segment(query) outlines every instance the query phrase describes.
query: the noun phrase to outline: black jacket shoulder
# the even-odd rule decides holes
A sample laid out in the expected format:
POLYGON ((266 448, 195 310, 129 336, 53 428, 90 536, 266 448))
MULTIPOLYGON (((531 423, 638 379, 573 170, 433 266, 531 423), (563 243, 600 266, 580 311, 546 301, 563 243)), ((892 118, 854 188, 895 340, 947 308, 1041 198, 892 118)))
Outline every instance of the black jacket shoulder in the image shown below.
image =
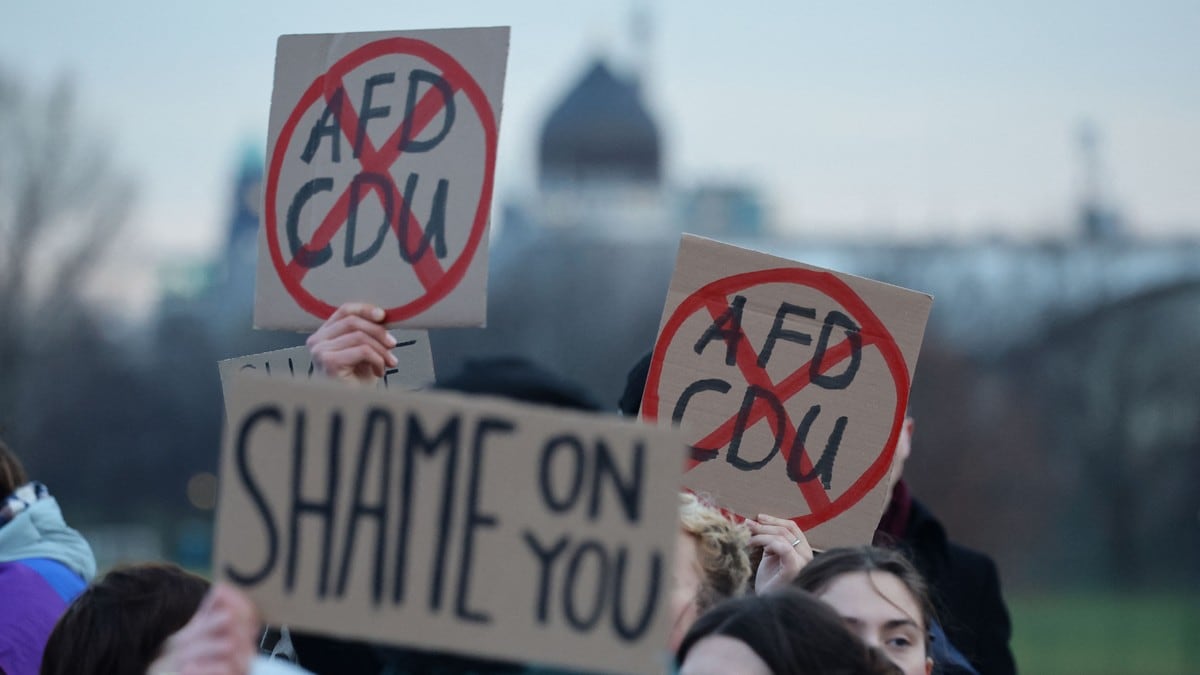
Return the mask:
POLYGON ((929 510, 917 500, 913 499, 909 522, 902 545, 928 583, 935 608, 949 640, 971 663, 981 675, 1014 675, 1017 669, 1009 646, 1011 636, 1011 619, 1001 594, 999 576, 995 563, 987 555, 950 541, 943 526, 929 510))

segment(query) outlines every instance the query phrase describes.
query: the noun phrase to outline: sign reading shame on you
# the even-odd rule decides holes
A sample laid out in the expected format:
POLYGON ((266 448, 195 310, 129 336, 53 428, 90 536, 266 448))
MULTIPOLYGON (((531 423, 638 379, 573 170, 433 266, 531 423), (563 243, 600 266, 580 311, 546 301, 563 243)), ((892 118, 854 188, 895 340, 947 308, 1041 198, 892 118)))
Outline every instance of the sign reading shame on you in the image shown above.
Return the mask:
POLYGON ((214 575, 247 591, 270 622, 344 637, 566 667, 636 673, 660 673, 668 628, 667 598, 678 517, 678 485, 684 446, 676 431, 619 420, 447 394, 415 394, 353 389, 341 385, 237 374, 226 389, 227 420, 223 440, 214 575))
POLYGON ((507 27, 283 36, 278 41, 270 119, 254 320, 256 327, 313 330, 345 301, 366 301, 385 309, 388 325, 412 327, 484 325, 485 317, 487 237, 509 34, 507 27))

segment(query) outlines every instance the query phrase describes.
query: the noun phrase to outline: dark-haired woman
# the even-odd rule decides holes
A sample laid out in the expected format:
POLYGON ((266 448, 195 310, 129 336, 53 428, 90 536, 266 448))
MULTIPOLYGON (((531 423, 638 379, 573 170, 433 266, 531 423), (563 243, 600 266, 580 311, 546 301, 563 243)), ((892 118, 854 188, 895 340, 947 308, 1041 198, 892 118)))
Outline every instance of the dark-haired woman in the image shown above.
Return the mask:
POLYGON ((875 547, 864 547, 832 549, 816 557, 802 569, 795 581, 796 586, 813 594, 831 606, 855 634, 869 646, 880 649, 907 675, 930 675, 933 666, 930 649, 929 634, 934 621, 934 614, 923 579, 909 561, 896 551, 875 547))
POLYGON ((743 597, 721 603, 697 620, 680 645, 676 655, 680 675, 896 675, 900 672, 882 653, 867 646, 847 629, 838 615, 827 605, 805 592, 786 588, 764 595, 743 597))

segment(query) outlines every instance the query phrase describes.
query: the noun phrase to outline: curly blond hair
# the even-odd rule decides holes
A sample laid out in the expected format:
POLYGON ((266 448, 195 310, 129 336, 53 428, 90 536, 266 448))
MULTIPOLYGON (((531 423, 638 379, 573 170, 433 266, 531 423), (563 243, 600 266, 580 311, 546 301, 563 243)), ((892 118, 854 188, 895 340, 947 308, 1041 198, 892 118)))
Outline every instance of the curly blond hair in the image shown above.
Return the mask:
POLYGON ((683 532, 695 540, 698 560, 702 573, 702 584, 696 599, 696 609, 701 613, 722 600, 745 594, 751 572, 747 550, 750 534, 745 526, 733 522, 714 507, 700 500, 695 494, 681 493, 680 517, 683 532))

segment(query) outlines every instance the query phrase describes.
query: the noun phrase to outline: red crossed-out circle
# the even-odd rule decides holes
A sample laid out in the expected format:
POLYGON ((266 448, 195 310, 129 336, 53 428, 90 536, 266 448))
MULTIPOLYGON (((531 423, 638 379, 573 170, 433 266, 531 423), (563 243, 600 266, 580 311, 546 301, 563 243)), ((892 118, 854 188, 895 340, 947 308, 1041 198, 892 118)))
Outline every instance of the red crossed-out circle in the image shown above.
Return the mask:
MULTIPOLYGON (((832 273, 800 268, 778 268, 738 274, 709 283, 682 301, 664 326, 654 351, 647 377, 642 413, 647 420, 658 420, 660 407, 660 388, 665 357, 684 323, 696 313, 728 307, 728 296, 764 284, 784 283, 807 287, 824 294, 842 307, 859 324, 863 350, 872 345, 879 350, 895 386, 896 404, 889 436, 877 457, 844 493, 831 500, 814 480, 797 484, 812 513, 791 517, 802 530, 809 530, 840 515, 861 501, 888 473, 906 410, 910 378, 902 352, 880 319, 848 285, 832 273)), ((783 403, 808 385, 810 380, 810 363, 805 363, 785 379, 769 387, 783 403)), ((757 356, 742 339, 743 350, 737 354, 737 366, 745 372, 764 380, 767 376, 755 363, 757 356)), ((728 444, 736 414, 699 442, 706 447, 722 447, 728 444), (719 438, 715 446, 704 442, 719 438)), ((827 351, 821 365, 825 371, 851 355, 847 340, 827 351)), ((751 414, 747 427, 755 424, 767 414, 761 411, 751 414)), ((786 462, 791 449, 785 441, 780 448, 786 462)), ((806 471, 811 469, 811 461, 802 457, 806 471)), ((688 471, 699 463, 692 459, 688 471)))
MULTIPOLYGON (((265 223, 268 246, 273 266, 287 291, 300 307, 321 319, 326 319, 336 310, 335 306, 313 295, 302 283, 307 270, 293 261, 285 261, 279 242, 276 201, 281 172, 290 142, 302 117, 314 105, 323 99, 328 102, 350 72, 371 60, 397 54, 417 56, 434 66, 450 86, 452 93, 463 92, 480 119, 484 135, 485 152, 483 178, 474 217, 465 248, 444 271, 429 247, 412 265, 425 292, 410 302, 386 309, 385 322, 404 320, 424 311, 451 292, 464 277, 481 241, 487 222, 492 195, 497 145, 497 128, 493 111, 485 93, 468 71, 446 52, 424 41, 407 38, 393 37, 366 44, 349 53, 316 78, 303 94, 282 129, 271 158, 265 189, 265 223)), ((306 248, 313 251, 324 247, 345 222, 349 191, 347 187, 306 248)), ((369 139, 364 143, 363 164, 386 169, 400 157, 397 140, 404 122, 378 151, 372 147, 369 139)), ((411 137, 415 138, 440 110, 442 105, 434 103, 434 91, 432 87, 416 106, 412 114, 411 137)), ((338 118, 343 130, 353 142, 352 132, 357 116, 347 97, 342 95, 342 113, 338 118)), ((410 218, 408 245, 423 236, 414 214, 410 218)), ((403 200, 388 171, 382 171, 388 177, 396 204, 402 204, 403 200)), ((392 231, 398 235, 398 223, 392 222, 392 231)))

